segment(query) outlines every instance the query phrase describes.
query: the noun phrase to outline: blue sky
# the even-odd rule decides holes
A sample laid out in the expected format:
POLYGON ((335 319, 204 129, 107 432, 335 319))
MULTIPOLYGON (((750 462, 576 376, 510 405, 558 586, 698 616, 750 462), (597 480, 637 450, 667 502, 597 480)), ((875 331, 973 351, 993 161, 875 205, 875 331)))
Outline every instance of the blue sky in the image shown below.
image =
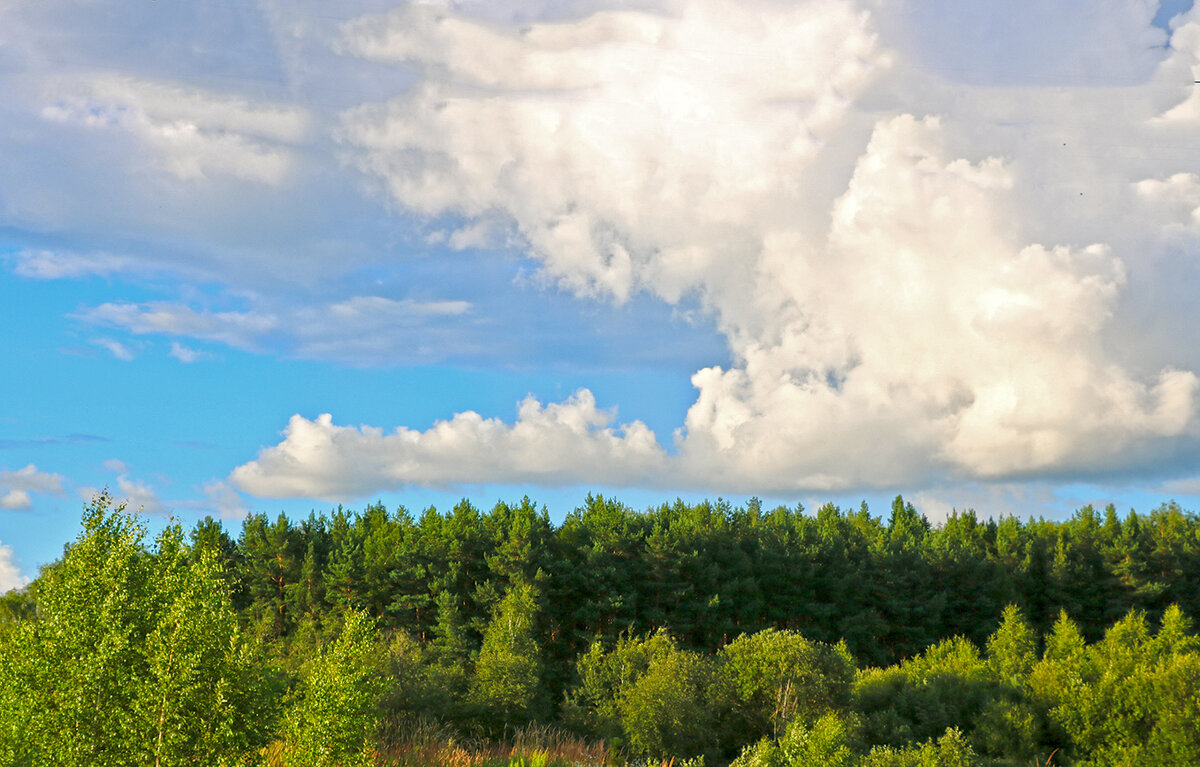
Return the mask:
POLYGON ((236 519, 251 511, 302 513, 340 503, 447 507, 465 495, 482 506, 528 494, 559 518, 594 490, 643 506, 680 497, 882 506, 899 491, 936 519, 953 508, 1061 518, 1087 502, 1148 510, 1169 499, 1200 507, 1200 334, 1192 309, 1200 272, 1200 89, 1200 18, 1185 1, 1020 2, 997 7, 949 2, 645 0, 227 3, 10 0, 0 7, 0 353, 0 590, 26 582, 74 536, 84 500, 105 485, 156 520, 236 519))

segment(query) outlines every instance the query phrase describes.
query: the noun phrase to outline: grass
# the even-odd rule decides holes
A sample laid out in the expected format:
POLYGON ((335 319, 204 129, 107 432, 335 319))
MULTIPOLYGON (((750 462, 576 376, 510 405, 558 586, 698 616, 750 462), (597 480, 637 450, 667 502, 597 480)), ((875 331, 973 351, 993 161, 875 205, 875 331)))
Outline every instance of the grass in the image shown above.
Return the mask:
POLYGON ((590 743, 556 728, 544 726, 532 726, 518 731, 510 743, 499 743, 483 739, 463 738, 445 725, 429 720, 419 720, 397 732, 387 733, 384 741, 390 744, 381 752, 378 763, 381 767, 431 767, 438 764, 447 767, 603 767, 620 764, 602 743, 590 743))
MULTIPOLYGON (((435 720, 422 718, 415 721, 389 727, 380 733, 380 742, 386 744, 374 754, 375 767, 687 767, 686 763, 673 760, 652 763, 628 762, 622 755, 610 750, 602 743, 591 743, 555 727, 542 725, 533 725, 517 731, 510 742, 499 742, 480 737, 465 737, 449 726, 435 720)), ((283 767, 287 762, 286 745, 281 741, 276 741, 260 751, 258 764, 264 767, 283 767)))

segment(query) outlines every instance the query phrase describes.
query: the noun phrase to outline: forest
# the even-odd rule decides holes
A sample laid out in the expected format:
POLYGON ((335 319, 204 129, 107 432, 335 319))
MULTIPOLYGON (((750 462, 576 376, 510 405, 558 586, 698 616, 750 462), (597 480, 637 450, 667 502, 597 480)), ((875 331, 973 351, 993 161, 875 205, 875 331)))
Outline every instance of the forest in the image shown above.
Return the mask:
POLYGON ((174 522, 152 537, 144 520, 102 494, 85 506, 79 536, 26 588, 0 597, 0 765, 152 765, 594 767, 602 765, 918 767, 1200 764, 1200 642, 1191 619, 1200 612, 1200 518, 1170 502, 1146 514, 1084 507, 1064 522, 955 513, 936 525, 898 496, 886 515, 828 505, 815 509, 677 501, 641 511, 593 494, 559 524, 528 498, 482 511, 465 500, 446 512, 339 508, 301 520, 252 514, 235 531, 208 517, 187 530, 174 522))

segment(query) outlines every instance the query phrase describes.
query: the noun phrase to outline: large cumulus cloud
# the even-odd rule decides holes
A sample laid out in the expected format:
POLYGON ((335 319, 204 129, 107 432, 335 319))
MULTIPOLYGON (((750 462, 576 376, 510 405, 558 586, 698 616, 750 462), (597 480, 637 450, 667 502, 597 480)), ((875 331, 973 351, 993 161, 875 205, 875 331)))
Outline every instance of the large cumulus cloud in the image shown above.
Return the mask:
MULTIPOLYGON (((233 473, 237 486, 259 494, 336 496, 413 483, 534 481, 528 453, 501 444, 539 445, 540 480, 779 491, 1107 472, 1169 458, 1196 437, 1196 353, 1165 334, 1156 314, 1180 315, 1178 303, 1147 309, 1164 263, 1194 259, 1200 195, 1188 131, 1200 117, 1192 84, 1200 23, 1182 18, 1167 49, 1146 3, 1116 3, 1118 13, 1088 15, 1089 32, 1062 41, 1042 78, 987 63, 965 74, 912 30, 912 7, 872 8, 841 0, 790 3, 705 1, 676 4, 671 11, 605 11, 572 20, 520 26, 478 21, 439 5, 411 5, 346 24, 339 47, 345 54, 417 71, 420 82, 403 96, 346 111, 339 136, 353 163, 405 210, 466 220, 465 233, 494 228, 539 261, 546 277, 585 298, 623 302, 641 291, 668 302, 698 299, 727 340, 734 364, 696 372, 697 396, 669 456, 642 429, 602 430, 604 450, 596 453, 597 428, 567 430, 526 406, 514 425, 453 420, 423 433, 404 430, 393 436, 335 426, 330 419, 293 419, 283 441, 233 473), (1097 53, 1097 38, 1115 53, 1089 75, 1074 65, 1097 53), (327 467, 358 467, 340 483, 327 467)), ((555 408, 591 407, 585 395, 555 408)))

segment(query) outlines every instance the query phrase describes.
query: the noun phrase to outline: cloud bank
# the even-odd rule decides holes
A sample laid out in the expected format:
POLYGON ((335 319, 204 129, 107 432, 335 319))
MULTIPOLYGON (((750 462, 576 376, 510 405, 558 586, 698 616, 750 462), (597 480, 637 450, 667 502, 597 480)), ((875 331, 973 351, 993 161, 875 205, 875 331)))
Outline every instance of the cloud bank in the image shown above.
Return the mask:
POLYGON ((584 484, 652 484, 664 469, 665 457, 652 432, 638 421, 614 427, 614 414, 598 410, 591 392, 584 390, 564 402, 544 406, 530 397, 521 404, 517 421, 511 426, 468 410, 423 432, 401 427, 389 434, 372 427, 351 428, 334 425, 328 413, 312 421, 297 415, 290 420, 282 444, 263 450, 256 461, 237 467, 230 479, 237 488, 254 495, 276 497, 304 496, 331 499, 366 496, 382 487, 454 485, 468 483, 563 485, 584 484))
MULTIPOLYGON (((727 340, 734 364, 695 372, 696 400, 668 451, 637 423, 613 429, 585 390, 558 406, 527 401, 511 426, 464 413, 425 432, 336 426, 330 417, 292 419, 282 441, 232 473, 232 484, 255 495, 341 497, 412 484, 520 482, 603 484, 779 492, 1121 471, 1196 450, 1196 347, 1164 337, 1145 296, 1169 292, 1153 275, 1196 255, 1200 210, 1193 131, 1200 120, 1200 22, 1196 14, 1178 20, 1169 47, 1147 51, 1146 42, 1163 38, 1146 3, 1115 2, 1112 14, 1088 15, 1091 32, 1057 42, 1044 78, 981 61, 979 70, 963 71, 954 51, 934 52, 899 10, 835 0, 792 3, 707 1, 680 3, 675 12, 603 11, 572 20, 509 26, 480 21, 437 5, 408 5, 344 25, 340 46, 347 55, 419 72, 419 82, 402 96, 345 111, 339 136, 355 164, 405 210, 507 229, 551 280, 583 298, 623 302, 642 292, 669 303, 697 299, 727 340), (1115 45, 1098 81, 1075 67, 1098 50, 1097 38, 1115 45)), ((1184 317, 1183 296, 1158 310, 1184 317)))

